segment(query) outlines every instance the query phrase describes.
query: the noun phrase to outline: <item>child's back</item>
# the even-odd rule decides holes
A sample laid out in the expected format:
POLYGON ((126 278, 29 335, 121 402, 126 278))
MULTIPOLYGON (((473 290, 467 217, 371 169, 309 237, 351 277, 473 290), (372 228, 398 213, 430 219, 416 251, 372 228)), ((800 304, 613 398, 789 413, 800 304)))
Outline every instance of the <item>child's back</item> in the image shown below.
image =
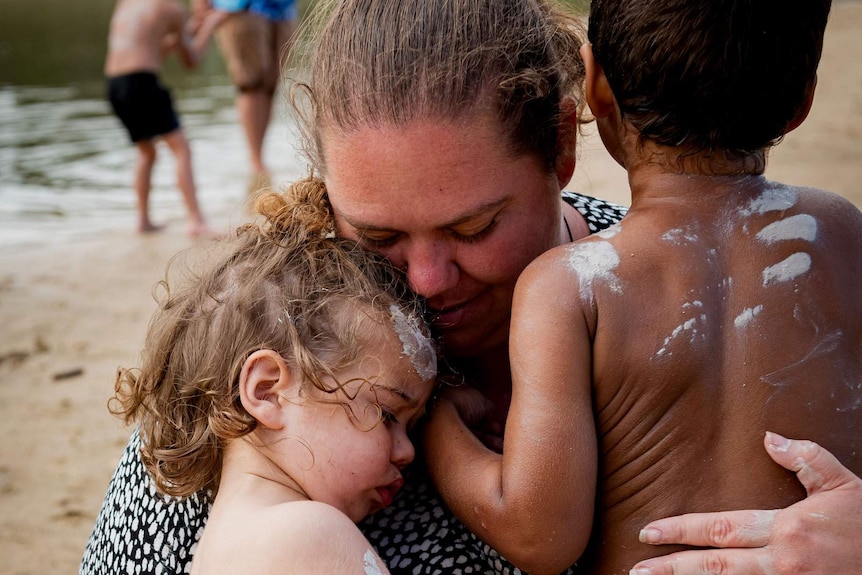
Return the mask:
POLYGON ((806 495, 793 474, 775 465, 762 449, 765 431, 812 439, 830 450, 856 474, 862 472, 862 224, 862 213, 846 200, 825 191, 781 185, 764 179, 765 150, 804 120, 811 103, 829 2, 774 3, 766 0, 711 4, 674 0, 673 6, 610 0, 591 4, 590 47, 585 49, 589 97, 607 147, 629 172, 633 205, 617 231, 559 250, 553 263, 590 262, 569 272, 581 283, 580 304, 593 338, 592 371, 599 453, 597 521, 590 556, 583 563, 594 573, 623 573, 640 559, 668 551, 637 543, 639 529, 653 519, 689 512, 784 507, 806 495))
POLYGON ((830 449, 855 472, 862 472, 862 293, 862 214, 842 199, 822 191, 781 186, 758 177, 728 178, 675 176, 657 183, 634 202, 617 235, 566 248, 558 257, 582 259, 590 254, 618 254, 619 265, 608 269, 608 281, 593 293, 597 313, 593 354, 594 397, 600 453, 597 560, 602 573, 617 573, 658 550, 637 543, 639 529, 651 520, 680 513, 723 509, 783 507, 805 496, 794 475, 776 466, 762 450, 762 436, 767 429, 789 436, 811 438, 830 449))

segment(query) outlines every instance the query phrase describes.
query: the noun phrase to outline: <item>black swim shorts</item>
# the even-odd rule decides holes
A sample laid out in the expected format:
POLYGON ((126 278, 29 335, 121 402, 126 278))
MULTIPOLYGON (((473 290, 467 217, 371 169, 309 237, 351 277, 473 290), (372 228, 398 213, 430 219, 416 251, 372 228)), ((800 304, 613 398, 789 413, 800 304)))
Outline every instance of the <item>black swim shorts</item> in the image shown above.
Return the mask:
POLYGON ((128 131, 132 142, 147 140, 173 131, 180 127, 178 118, 174 109, 170 92, 162 86, 155 74, 150 72, 138 72, 109 78, 107 88, 108 98, 114 111, 128 131))

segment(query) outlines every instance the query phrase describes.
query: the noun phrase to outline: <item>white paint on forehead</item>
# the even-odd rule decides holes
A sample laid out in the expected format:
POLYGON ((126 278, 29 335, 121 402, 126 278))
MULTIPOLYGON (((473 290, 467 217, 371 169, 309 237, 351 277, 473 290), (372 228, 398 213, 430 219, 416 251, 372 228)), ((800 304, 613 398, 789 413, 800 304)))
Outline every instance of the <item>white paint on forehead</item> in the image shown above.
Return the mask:
POLYGON ((800 239, 812 242, 816 239, 817 231, 817 222, 815 218, 808 214, 799 214, 774 222, 768 225, 755 235, 757 239, 767 244, 771 244, 779 241, 800 239))
POLYGON ((791 280, 809 271, 812 261, 810 255, 804 252, 796 252, 777 264, 765 268, 762 273, 763 281, 763 286, 766 287, 771 284, 783 282, 791 280))
POLYGON ((614 248, 609 242, 601 241, 595 241, 571 245, 568 250, 569 265, 578 273, 581 298, 586 301, 593 301, 593 283, 599 281, 604 282, 613 293, 622 293, 622 288, 619 279, 614 272, 620 262, 619 256, 614 248))
POLYGON ((412 315, 408 317, 397 305, 391 304, 389 309, 394 331, 402 344, 402 355, 409 359, 412 366, 422 380, 428 380, 434 378, 437 373, 437 359, 435 350, 430 338, 425 335, 420 327, 420 319, 412 315))
POLYGON ((383 571, 378 561, 376 556, 372 550, 368 548, 363 557, 364 575, 383 575, 383 571))
POLYGON ((735 318, 734 323, 737 329, 745 328, 763 309, 763 305, 761 304, 751 308, 746 308, 735 318))
POLYGON ((741 210, 741 215, 748 216, 755 214, 762 214, 772 211, 781 211, 791 208, 797 202, 797 193, 791 188, 781 185, 774 185, 762 191, 761 195, 751 201, 748 206, 741 210))

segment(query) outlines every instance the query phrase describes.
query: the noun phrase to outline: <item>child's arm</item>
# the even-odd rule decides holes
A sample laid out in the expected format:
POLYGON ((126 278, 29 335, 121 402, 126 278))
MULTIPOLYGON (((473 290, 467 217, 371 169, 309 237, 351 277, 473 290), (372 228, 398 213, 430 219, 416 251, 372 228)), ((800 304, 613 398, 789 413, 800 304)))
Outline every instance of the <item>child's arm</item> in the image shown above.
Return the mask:
POLYGON ((171 12, 172 23, 170 36, 166 38, 166 42, 172 41, 171 47, 176 49, 181 64, 188 69, 195 68, 202 59, 212 35, 218 25, 229 15, 225 11, 211 10, 187 19, 185 11, 181 6, 177 5, 171 12))
POLYGON ((517 283, 513 304, 510 345, 513 387, 502 456, 484 447, 462 421, 454 404, 443 399, 433 410, 425 432, 426 453, 430 473, 448 506, 467 527, 519 568, 534 575, 559 573, 576 561, 586 547, 592 527, 597 467, 596 435, 591 400, 591 339, 580 300, 577 279, 558 249, 539 258, 526 269, 517 283))
POLYGON ((193 31, 189 31, 188 49, 194 67, 202 60, 215 29, 228 17, 229 13, 218 10, 210 10, 200 17, 198 21, 193 23, 189 21, 193 31))

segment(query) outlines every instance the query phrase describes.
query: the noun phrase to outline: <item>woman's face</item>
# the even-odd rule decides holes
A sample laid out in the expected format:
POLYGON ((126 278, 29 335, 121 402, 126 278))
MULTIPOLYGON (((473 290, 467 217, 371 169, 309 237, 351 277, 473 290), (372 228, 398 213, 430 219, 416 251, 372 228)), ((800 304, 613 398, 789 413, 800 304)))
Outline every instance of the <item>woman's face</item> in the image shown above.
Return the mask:
POLYGON ((413 289, 427 299, 434 328, 448 354, 469 358, 506 345, 513 292, 517 277, 532 259, 562 241, 560 182, 541 160, 532 156, 512 156, 495 119, 482 116, 456 123, 419 119, 402 126, 365 127, 346 134, 335 129, 323 131, 322 140, 326 166, 325 180, 339 233, 387 256, 395 264, 406 271, 413 289))

